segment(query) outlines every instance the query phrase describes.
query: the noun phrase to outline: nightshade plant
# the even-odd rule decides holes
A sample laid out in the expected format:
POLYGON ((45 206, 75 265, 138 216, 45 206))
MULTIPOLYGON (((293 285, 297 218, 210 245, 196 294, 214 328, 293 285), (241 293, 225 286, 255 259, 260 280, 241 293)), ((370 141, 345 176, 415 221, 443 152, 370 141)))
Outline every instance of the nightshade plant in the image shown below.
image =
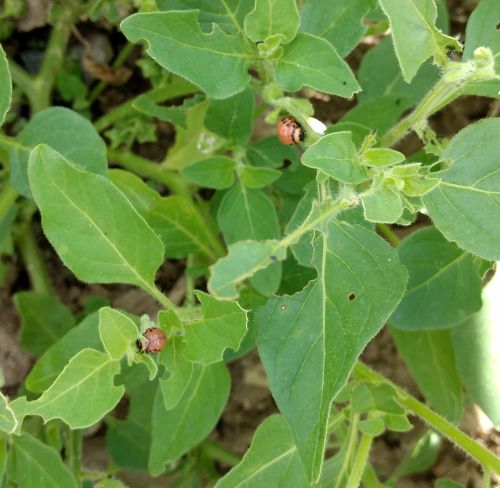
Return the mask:
POLYGON ((147 470, 151 476, 170 474, 179 486, 204 480, 220 488, 281 486, 390 487, 403 475, 427 468, 435 459, 440 438, 445 437, 482 466, 486 487, 492 474, 500 472, 500 459, 457 428, 466 400, 477 403, 497 427, 500 423, 499 357, 493 339, 500 331, 497 276, 482 289, 482 279, 500 255, 500 118, 475 121, 448 140, 431 130, 430 116, 465 94, 500 98, 500 2, 481 0, 468 20, 464 45, 448 34, 445 3, 432 0, 244 0, 236 1, 160 0, 140 3, 143 10, 124 19, 119 27, 129 41, 117 63, 123 62, 135 43, 143 43, 147 56, 138 61, 153 87, 92 122, 85 118, 103 83, 82 98, 65 98, 75 110, 50 105, 53 89, 68 93, 56 74, 64 68, 64 50, 77 19, 99 14, 107 2, 63 2, 52 13, 52 31, 39 74, 31 76, 0 50, 0 119, 3 123, 11 103, 13 81, 16 104, 26 99, 33 116, 15 136, 1 135, 0 250, 11 253, 14 241, 29 274, 33 290, 16 293, 14 300, 22 320, 20 344, 38 358, 17 398, 0 397, 0 486, 124 486, 108 472, 87 471, 79 460, 84 430, 104 419, 107 447, 116 473, 120 468, 147 470), (256 348, 280 413, 263 420, 242 460, 208 439, 228 400, 230 385, 227 363, 256 348), (55 296, 32 233, 31 220, 38 209, 44 234, 66 266, 83 282, 132 284, 154 297, 162 308, 156 317, 140 317, 106 306, 93 306, 77 319, 55 296), (385 323, 430 408, 357 360, 365 347, 385 323), (388 430, 403 432, 412 429, 411 416, 418 416, 430 426, 403 462, 382 483, 368 457, 374 439, 388 430), (122 148, 125 142, 147 135, 153 117, 176 126, 176 142, 159 165, 122 148), (359 102, 324 133, 314 132, 311 95, 316 91, 359 102), (167 259, 186 259, 186 296, 179 307, 154 284, 157 271, 167 259), (256 124, 276 124, 283 116, 293 116, 307 133, 300 148, 282 145, 276 137, 252 138, 256 124), (158 355, 138 354, 135 343, 151 325, 165 330, 169 342, 158 355), (344 59, 369 34, 381 41, 364 55, 356 77, 344 59), (434 222, 400 241, 389 225, 411 226, 420 211, 434 222), (423 149, 409 156, 393 148, 412 131, 419 136, 423 149), (111 412, 125 395, 130 403, 127 419, 116 419, 111 412), (224 475, 216 473, 215 459, 233 468, 224 475), (200 197, 199 187, 214 189, 210 199, 200 197), (166 107, 163 102, 181 97, 183 103, 166 107), (158 193, 160 183, 168 190, 168 197, 158 193), (99 132, 112 141, 108 148, 99 132))

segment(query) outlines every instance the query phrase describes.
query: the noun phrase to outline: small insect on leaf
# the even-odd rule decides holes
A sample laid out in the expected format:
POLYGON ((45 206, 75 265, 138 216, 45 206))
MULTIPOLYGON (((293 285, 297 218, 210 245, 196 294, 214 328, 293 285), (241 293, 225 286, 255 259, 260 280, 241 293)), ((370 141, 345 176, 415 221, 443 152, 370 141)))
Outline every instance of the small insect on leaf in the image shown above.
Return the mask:
POLYGON ((293 117, 289 116, 284 118, 278 123, 277 128, 277 134, 280 141, 284 144, 290 145, 293 144, 298 144, 304 140, 304 131, 298 121, 293 117))
POLYGON ((151 327, 146 330, 143 338, 136 341, 136 345, 140 353, 156 353, 161 351, 164 347, 167 341, 167 337, 164 332, 160 329, 156 327, 151 327))

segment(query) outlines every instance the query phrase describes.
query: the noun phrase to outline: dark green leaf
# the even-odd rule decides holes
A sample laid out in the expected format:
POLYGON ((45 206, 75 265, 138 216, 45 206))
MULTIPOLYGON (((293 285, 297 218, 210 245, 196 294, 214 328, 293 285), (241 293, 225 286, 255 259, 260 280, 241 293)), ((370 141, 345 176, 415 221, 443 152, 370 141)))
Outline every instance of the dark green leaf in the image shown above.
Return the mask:
POLYGON ((7 60, 5 53, 1 45, 0 46, 0 126, 2 125, 5 119, 6 114, 10 107, 12 94, 12 86, 11 77, 7 60))
POLYGON ((252 165, 261 167, 278 168, 282 166, 286 160, 287 161, 293 163, 298 161, 298 157, 296 149, 293 147, 282 144, 276 136, 271 136, 252 144, 247 147, 247 156, 252 165))
POLYGON ((281 176, 281 172, 272 168, 260 167, 244 166, 241 171, 240 176, 241 180, 245 187, 252 189, 260 189, 265 187, 271 184, 275 181, 281 176))
POLYGON ((75 324, 75 319, 70 310, 55 297, 41 292, 29 291, 27 292, 20 292, 14 295, 14 301, 17 310, 21 317, 21 330, 20 341, 24 348, 38 357, 45 352, 50 346, 56 342, 72 328, 75 324))
POLYGON ((181 170, 181 174, 187 179, 203 187, 218 189, 225 189, 231 187, 234 182, 234 170, 236 166, 236 161, 225 156, 214 156, 214 157, 192 163, 186 166, 181 170))

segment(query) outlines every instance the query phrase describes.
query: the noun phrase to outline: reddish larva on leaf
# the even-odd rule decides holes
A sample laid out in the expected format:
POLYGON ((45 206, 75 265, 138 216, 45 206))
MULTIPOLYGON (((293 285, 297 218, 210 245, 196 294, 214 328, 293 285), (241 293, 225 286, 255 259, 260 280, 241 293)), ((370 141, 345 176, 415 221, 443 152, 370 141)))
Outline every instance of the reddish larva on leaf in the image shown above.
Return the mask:
POLYGON ((304 132, 302 127, 294 117, 289 116, 289 117, 284 118, 278 123, 277 128, 277 132, 279 140, 284 144, 290 145, 291 144, 297 144, 304 140, 304 132))
POLYGON ((162 350, 168 340, 164 332, 160 329, 156 327, 152 327, 147 329, 144 333, 144 338, 136 340, 136 344, 138 349, 140 353, 156 353, 162 350))

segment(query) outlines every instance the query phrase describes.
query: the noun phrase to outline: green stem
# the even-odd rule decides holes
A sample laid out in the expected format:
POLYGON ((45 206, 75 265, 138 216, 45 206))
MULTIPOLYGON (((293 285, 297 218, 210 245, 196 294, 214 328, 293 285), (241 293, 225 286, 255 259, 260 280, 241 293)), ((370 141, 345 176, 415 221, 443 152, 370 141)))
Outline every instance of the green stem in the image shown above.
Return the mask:
MULTIPOLYGON (((175 78, 173 82, 164 87, 152 89, 139 96, 146 95, 156 102, 161 102, 182 96, 195 93, 198 89, 188 82, 179 78, 175 78)), ((119 120, 138 113, 136 109, 133 108, 133 104, 138 96, 123 103, 107 113, 97 120, 94 123, 95 128, 100 132, 119 120)))
POLYGON ((483 487, 486 488, 490 488, 491 482, 491 471, 489 470, 485 470, 483 474, 483 487))
POLYGON ((34 209, 31 205, 23 210, 24 216, 14 232, 14 239, 31 282, 31 286, 34 291, 40 292, 48 294, 53 294, 53 290, 44 261, 34 234, 31 219, 34 209))
MULTIPOLYGON (((131 43, 127 43, 121 50, 112 65, 113 70, 121 67, 127 59, 130 54, 133 50, 135 46, 131 43)), ((88 98, 88 102, 90 106, 97 99, 107 86, 107 83, 101 80, 92 90, 88 98)))
POLYGON ((354 369, 356 375, 366 380, 373 382, 383 382, 392 386, 399 396, 398 400, 400 404, 408 409, 427 423, 453 443, 462 449, 477 462, 492 472, 500 474, 500 459, 490 451, 479 444, 451 423, 396 385, 364 364, 358 362, 354 369))
POLYGON ((383 224, 379 223, 375 225, 380 234, 382 234, 393 247, 397 247, 400 243, 401 241, 400 239, 387 224, 383 224))
POLYGON ((120 150, 116 150, 108 148, 108 159, 122 167, 146 178, 151 178, 163 184, 173 193, 186 196, 190 196, 189 188, 185 181, 177 172, 163 168, 159 165, 139 156, 127 151, 120 150))
POLYGON ((212 441, 206 440, 202 445, 203 451, 212 459, 220 460, 224 463, 229 466, 235 466, 241 461, 240 457, 228 451, 218 444, 212 441))
POLYGON ((65 437, 65 462, 68 467, 74 474, 78 481, 80 481, 81 471, 81 467, 80 463, 82 443, 82 430, 77 430, 67 429, 65 437))
POLYGON ((17 149, 28 152, 32 149, 30 148, 25 146, 18 142, 16 138, 0 133, 0 146, 3 146, 7 148, 12 148, 17 149))
POLYGON ((358 425, 360 417, 359 414, 352 414, 351 421, 349 427, 347 438, 348 442, 347 441, 346 451, 343 458, 342 465, 337 477, 337 480, 335 484, 335 488, 340 488, 343 478, 349 467, 356 443, 358 440, 358 425))
POLYGON ((19 196, 17 192, 10 184, 6 184, 0 193, 0 222, 5 217, 19 196))
POLYGON ((143 288, 146 291, 162 305, 167 309, 177 310, 178 308, 172 301, 159 290, 154 286, 147 284, 145 284, 143 288))
POLYGON ((26 96, 29 102, 32 107, 36 105, 36 99, 37 95, 34 89, 34 78, 28 74, 28 72, 15 62, 11 59, 9 59, 9 68, 12 78, 13 84, 19 88, 26 96))
POLYGON ((373 436, 368 435, 364 434, 361 439, 358 449, 355 456, 354 464, 347 483, 346 488, 358 488, 365 469, 369 454, 373 441, 373 436))
POLYGON ((57 73, 63 64, 65 51, 69 40, 72 25, 79 11, 78 2, 72 0, 70 1, 62 2, 59 9, 56 21, 52 28, 42 65, 39 72, 34 80, 33 87, 35 94, 35 98, 31 106, 33 112, 37 112, 51 106, 51 96, 54 83, 57 73))

